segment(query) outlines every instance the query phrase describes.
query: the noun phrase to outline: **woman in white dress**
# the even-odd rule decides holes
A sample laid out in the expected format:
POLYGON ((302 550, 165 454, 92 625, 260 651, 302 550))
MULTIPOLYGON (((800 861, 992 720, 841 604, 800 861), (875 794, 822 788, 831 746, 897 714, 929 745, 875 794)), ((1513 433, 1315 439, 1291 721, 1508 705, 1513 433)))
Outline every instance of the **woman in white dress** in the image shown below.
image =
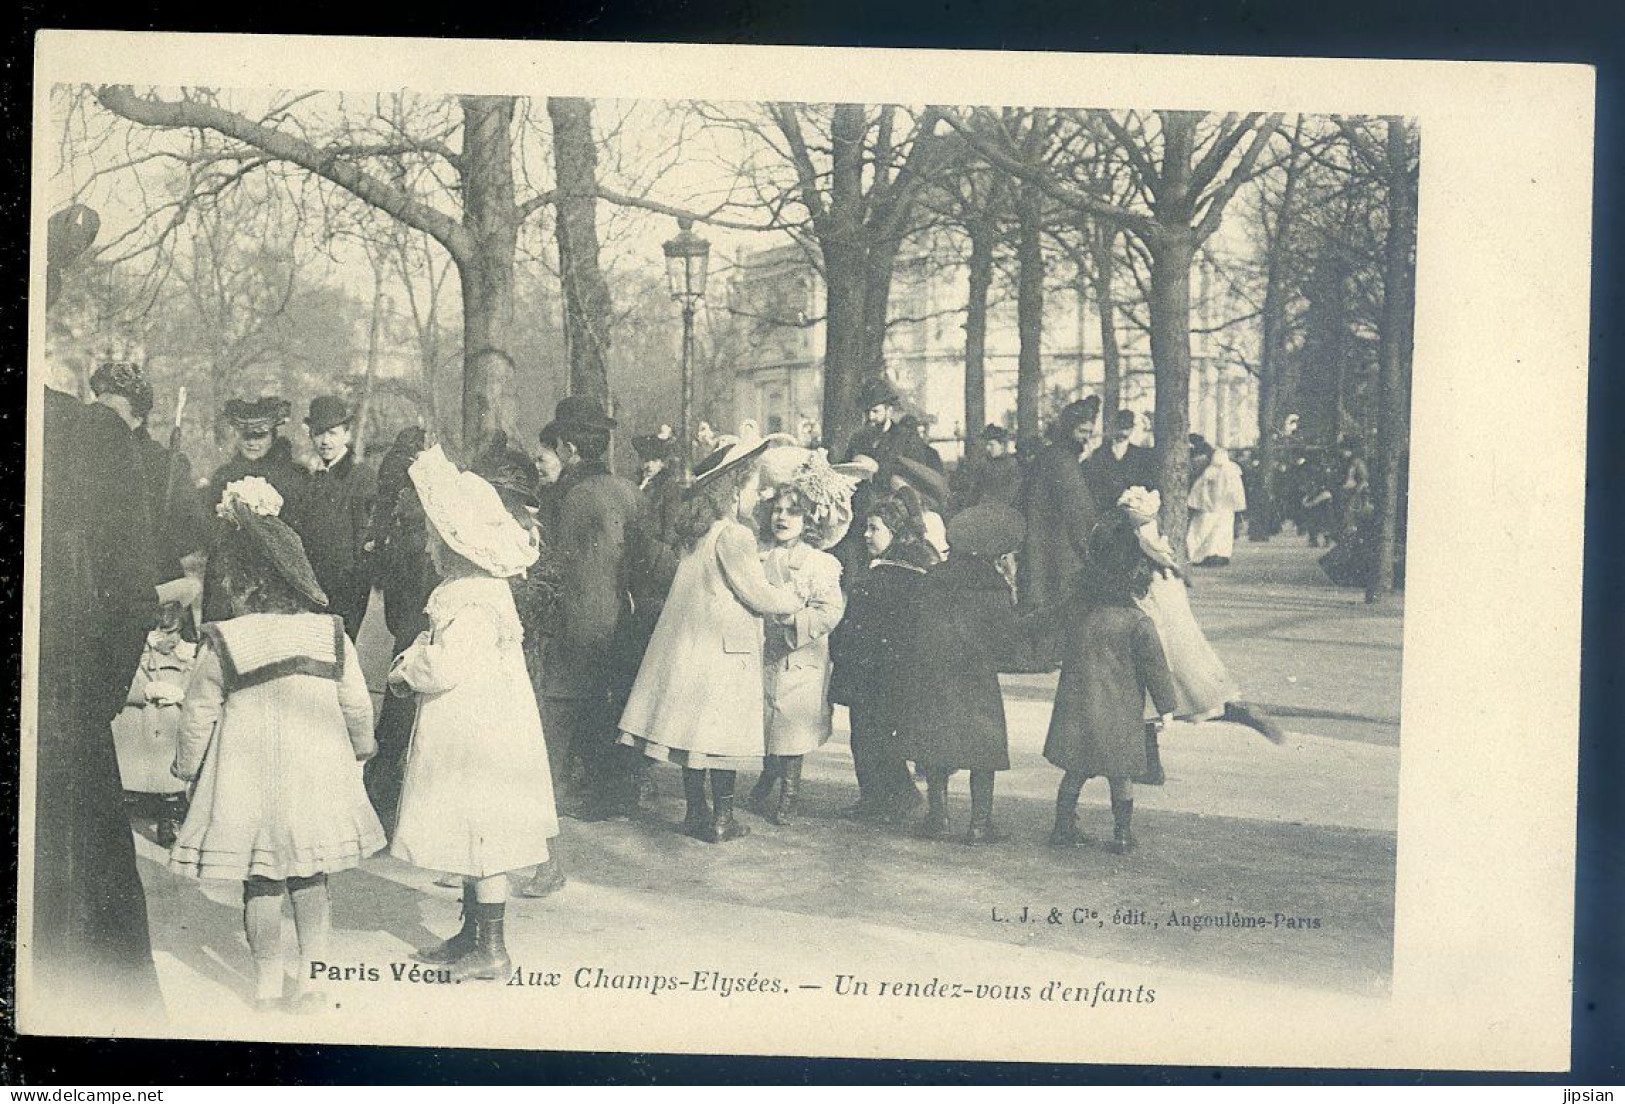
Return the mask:
POLYGON ((1235 516, 1247 506, 1241 470, 1230 458, 1226 449, 1216 447, 1207 466, 1190 489, 1187 503, 1191 511, 1187 535, 1187 545, 1192 563, 1201 566, 1224 566, 1229 564, 1233 551, 1235 516))

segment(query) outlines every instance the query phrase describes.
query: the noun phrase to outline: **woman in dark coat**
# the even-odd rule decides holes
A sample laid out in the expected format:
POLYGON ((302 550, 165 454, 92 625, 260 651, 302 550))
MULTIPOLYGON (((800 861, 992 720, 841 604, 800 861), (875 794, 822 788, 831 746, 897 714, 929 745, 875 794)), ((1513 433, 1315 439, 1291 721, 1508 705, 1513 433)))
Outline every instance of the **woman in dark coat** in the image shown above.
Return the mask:
MULTIPOLYGON (((1018 576, 1018 596, 1023 611, 1034 611, 1064 600, 1073 588, 1085 558, 1089 536, 1096 519, 1096 504, 1079 460, 1087 446, 1100 403, 1096 395, 1067 405, 1047 431, 1049 443, 1035 456, 1024 478, 1021 505, 1026 530, 1018 576)), ((1052 647, 1039 649, 1053 665, 1052 647)))
POLYGON ((1114 820, 1113 850, 1121 854, 1132 849, 1133 780, 1147 771, 1147 758, 1143 708, 1148 692, 1160 716, 1159 725, 1168 723, 1176 706, 1175 690, 1154 623, 1134 602, 1148 591, 1153 571, 1128 520, 1112 516, 1092 534, 1086 579, 1073 598, 1050 613, 1065 626, 1064 655, 1054 708, 1044 750, 1045 759, 1066 772, 1058 788, 1052 845, 1069 846, 1078 843, 1076 807, 1082 786, 1091 776, 1104 775, 1109 782, 1114 820))
POLYGON ((969 770, 972 807, 966 844, 991 843, 996 837, 991 822, 995 772, 1009 769, 1007 729, 998 674, 1002 661, 1021 650, 1021 630, 1015 614, 1011 590, 996 561, 1020 546, 1023 533, 1020 516, 1006 506, 977 506, 958 514, 949 525, 950 559, 932 568, 915 590, 910 639, 905 652, 896 737, 898 757, 915 762, 927 775, 929 809, 920 833, 928 838, 941 838, 947 833, 947 793, 950 774, 958 770, 969 770))
POLYGON ((904 678, 902 645, 912 636, 909 624, 915 593, 938 558, 924 539, 923 526, 913 496, 889 496, 876 501, 865 523, 864 539, 872 559, 850 589, 844 618, 830 637, 832 668, 830 700, 849 708, 852 752, 860 799, 843 814, 851 818, 901 821, 922 799, 894 739, 904 678))
MULTIPOLYGON (((308 473, 294 461, 290 443, 276 432, 290 417, 290 405, 284 400, 267 397, 248 402, 234 399, 225 403, 224 414, 238 436, 237 453, 213 473, 202 495, 202 505, 211 521, 210 552, 219 551, 231 528, 214 514, 227 484, 253 475, 265 479, 283 498, 282 512, 295 527, 301 499, 308 482, 308 473)), ((219 557, 212 554, 205 572, 203 595, 203 619, 209 621, 229 619, 232 614, 221 583, 219 557)))

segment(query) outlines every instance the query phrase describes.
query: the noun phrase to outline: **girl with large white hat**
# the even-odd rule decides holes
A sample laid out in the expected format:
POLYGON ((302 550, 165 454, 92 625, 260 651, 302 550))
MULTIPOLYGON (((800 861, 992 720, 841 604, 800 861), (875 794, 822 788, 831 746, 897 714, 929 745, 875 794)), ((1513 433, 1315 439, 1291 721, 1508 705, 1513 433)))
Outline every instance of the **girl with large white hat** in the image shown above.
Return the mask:
POLYGON ((463 877, 463 927, 440 946, 419 953, 420 960, 449 965, 457 980, 506 978, 511 968, 503 931, 510 873, 546 862, 559 828, 543 731, 522 648, 522 629, 508 579, 523 573, 538 559, 537 547, 484 478, 457 469, 436 445, 420 454, 408 471, 428 522, 428 551, 442 580, 430 596, 426 610, 431 626, 395 660, 388 679, 392 693, 418 696, 418 714, 408 755, 392 855, 418 866, 463 877))
POLYGON ((726 442, 697 465, 677 525, 683 556, 620 722, 621 741, 653 758, 683 766, 687 814, 683 831, 706 842, 722 842, 748 834, 732 815, 737 771, 761 768, 765 754, 763 667, 764 615, 795 615, 807 602, 793 588, 773 586, 764 573, 751 523, 761 498, 759 461, 772 442, 766 440, 726 442))

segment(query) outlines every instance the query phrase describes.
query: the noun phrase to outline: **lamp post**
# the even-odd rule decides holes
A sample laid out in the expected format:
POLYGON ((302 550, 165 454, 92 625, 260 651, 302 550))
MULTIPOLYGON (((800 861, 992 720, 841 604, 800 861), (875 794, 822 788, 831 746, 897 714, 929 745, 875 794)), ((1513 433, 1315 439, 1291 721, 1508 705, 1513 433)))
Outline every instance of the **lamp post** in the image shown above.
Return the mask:
POLYGON ((698 301, 704 297, 710 243, 693 232, 691 219, 679 218, 679 235, 663 244, 670 296, 681 305, 683 322, 681 378, 681 406, 679 434, 683 475, 687 476, 692 464, 693 341, 694 317, 698 301))

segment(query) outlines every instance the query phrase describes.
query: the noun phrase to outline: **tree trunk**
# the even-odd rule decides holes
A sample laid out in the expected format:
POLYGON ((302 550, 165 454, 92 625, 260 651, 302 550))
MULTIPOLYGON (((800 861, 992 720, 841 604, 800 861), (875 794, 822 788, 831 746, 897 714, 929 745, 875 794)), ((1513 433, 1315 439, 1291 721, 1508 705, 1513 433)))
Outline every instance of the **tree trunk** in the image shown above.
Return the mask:
POLYGON ((1100 332, 1103 370, 1102 399, 1103 426, 1121 404, 1121 357, 1117 334, 1114 285, 1115 251, 1118 229, 1108 224, 1100 224, 1087 228, 1088 241, 1092 256, 1092 271, 1100 332))
POLYGON ((497 358, 474 356, 486 348, 507 350, 513 318, 513 278, 518 227, 512 168, 511 124, 515 102, 511 97, 467 96, 460 98, 465 120, 462 173, 464 202, 464 223, 474 238, 473 254, 458 261, 464 308, 462 448, 471 455, 500 425, 509 384, 497 358))
POLYGON ((1041 236, 1042 226, 1041 193, 1035 185, 1024 181, 1017 190, 1018 239, 1017 254, 1018 269, 1017 310, 1019 343, 1017 389, 1017 440, 1022 441, 1037 438, 1040 432, 1040 403, 1043 385, 1042 344, 1043 327, 1044 275, 1041 236))
POLYGON ((1189 400, 1191 361, 1189 338, 1191 305, 1190 273, 1196 247, 1191 233, 1170 229, 1149 245, 1152 258, 1149 307, 1150 341, 1155 383, 1154 433, 1163 530, 1182 563, 1186 558, 1187 498, 1189 483, 1189 400))
POLYGON ((357 460, 365 460, 367 437, 375 383, 379 341, 382 317, 384 275, 381 260, 374 255, 374 291, 372 303, 363 383, 357 407, 353 446, 357 460))
POLYGON ((820 228, 819 237, 825 262, 826 303, 823 423, 822 434, 832 456, 843 456, 860 418, 855 399, 865 363, 865 285, 868 273, 863 235, 863 143, 867 120, 860 105, 836 105, 832 118, 832 171, 825 227, 820 228))
POLYGON ((589 100, 552 97, 547 102, 552 125, 557 190, 556 217, 561 279, 563 285, 569 355, 569 393, 587 395, 608 402, 608 361, 610 346, 611 296, 600 267, 596 217, 597 190, 596 157, 589 100))
POLYGON ((1412 346, 1413 296, 1412 244, 1416 222, 1415 196, 1411 192, 1411 142, 1408 125, 1402 118, 1390 117, 1387 122, 1388 225, 1384 256, 1384 293, 1381 318, 1376 474, 1374 488, 1378 527, 1374 561, 1365 599, 1375 603, 1394 589, 1395 549, 1400 512, 1399 489, 1408 431, 1408 379, 1412 346))
POLYGON ((989 295, 994 273, 994 252, 997 231, 989 219, 972 219, 967 226, 970 239, 965 355, 964 400, 964 433, 968 455, 971 443, 986 423, 986 390, 985 361, 989 295))

